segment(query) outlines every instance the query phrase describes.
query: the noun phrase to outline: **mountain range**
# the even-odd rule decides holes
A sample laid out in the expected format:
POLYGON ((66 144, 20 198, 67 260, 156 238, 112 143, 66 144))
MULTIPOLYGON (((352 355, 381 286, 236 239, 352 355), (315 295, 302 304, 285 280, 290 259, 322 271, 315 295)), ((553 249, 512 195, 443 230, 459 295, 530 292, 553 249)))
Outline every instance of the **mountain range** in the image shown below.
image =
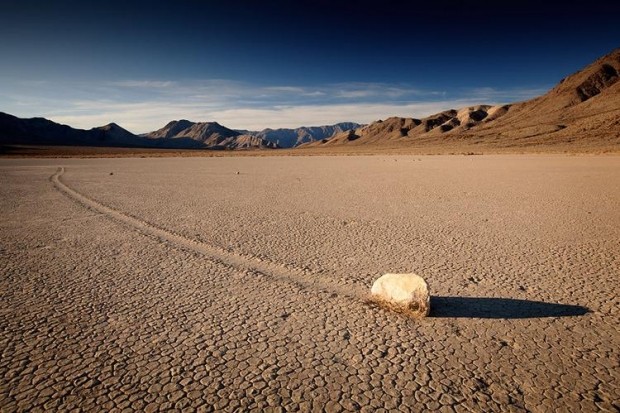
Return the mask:
POLYGON ((234 130, 214 122, 192 122, 188 120, 173 120, 158 130, 142 135, 135 135, 114 123, 88 130, 76 129, 42 118, 23 119, 0 112, 0 145, 46 145, 163 148, 226 149, 324 148, 389 147, 394 148, 476 146, 483 148, 570 147, 590 149, 620 149, 620 48, 600 58, 582 70, 563 79, 550 91, 534 99, 505 105, 480 105, 448 110, 423 118, 392 117, 365 125, 349 122, 323 126, 292 129, 265 129, 261 131, 234 130))
POLYGON ((160 129, 146 134, 135 135, 114 123, 88 130, 76 129, 42 118, 24 119, 0 112, 0 145, 48 145, 155 148, 200 149, 246 149, 255 148, 262 149, 291 148, 300 144, 328 138, 343 131, 362 126, 358 123, 349 122, 315 127, 302 127, 295 129, 267 129, 260 131, 245 131, 233 130, 214 122, 192 122, 188 120, 173 120, 160 129))

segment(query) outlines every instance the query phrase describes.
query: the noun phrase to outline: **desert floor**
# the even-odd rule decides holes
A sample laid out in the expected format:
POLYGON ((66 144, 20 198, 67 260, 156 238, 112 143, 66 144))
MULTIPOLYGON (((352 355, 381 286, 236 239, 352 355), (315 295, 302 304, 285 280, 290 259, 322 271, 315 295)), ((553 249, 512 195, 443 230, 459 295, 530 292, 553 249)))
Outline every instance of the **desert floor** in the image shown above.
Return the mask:
POLYGON ((0 159, 0 408, 1 412, 57 410, 112 411, 233 410, 420 411, 618 411, 620 396, 620 156, 487 155, 483 156, 399 156, 94 159, 0 159), (431 318, 416 320, 370 305, 366 300, 372 282, 384 272, 413 272, 426 277, 433 293, 431 318))

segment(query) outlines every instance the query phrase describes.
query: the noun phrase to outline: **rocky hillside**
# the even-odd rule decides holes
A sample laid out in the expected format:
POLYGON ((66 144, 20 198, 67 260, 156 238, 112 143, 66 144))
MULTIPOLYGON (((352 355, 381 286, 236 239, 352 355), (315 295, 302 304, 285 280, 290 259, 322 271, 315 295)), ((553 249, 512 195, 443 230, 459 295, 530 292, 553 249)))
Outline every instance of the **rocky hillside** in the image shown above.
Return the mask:
POLYGON ((582 70, 561 80, 557 86, 542 96, 527 101, 497 106, 481 105, 446 111, 422 119, 394 117, 374 122, 366 126, 338 134, 331 138, 304 145, 301 147, 323 147, 372 145, 411 146, 474 145, 482 147, 515 148, 559 145, 570 147, 613 148, 620 144, 620 48, 597 60, 582 70))

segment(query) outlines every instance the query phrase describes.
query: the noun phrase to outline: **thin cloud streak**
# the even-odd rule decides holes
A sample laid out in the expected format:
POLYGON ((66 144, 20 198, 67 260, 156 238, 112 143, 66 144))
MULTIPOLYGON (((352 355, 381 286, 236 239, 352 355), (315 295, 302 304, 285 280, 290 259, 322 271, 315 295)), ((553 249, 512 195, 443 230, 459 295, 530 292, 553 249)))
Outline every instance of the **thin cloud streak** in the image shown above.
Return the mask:
POLYGON ((171 81, 143 80, 127 80, 125 81, 109 82, 108 85, 114 87, 140 88, 155 89, 167 88, 175 86, 177 82, 171 81))
POLYGON ((464 90, 460 93, 468 94, 467 95, 474 99, 481 99, 485 101, 499 101, 507 103, 530 99, 534 97, 539 96, 547 92, 552 86, 541 88, 519 88, 499 90, 495 88, 487 87, 473 88, 464 90))

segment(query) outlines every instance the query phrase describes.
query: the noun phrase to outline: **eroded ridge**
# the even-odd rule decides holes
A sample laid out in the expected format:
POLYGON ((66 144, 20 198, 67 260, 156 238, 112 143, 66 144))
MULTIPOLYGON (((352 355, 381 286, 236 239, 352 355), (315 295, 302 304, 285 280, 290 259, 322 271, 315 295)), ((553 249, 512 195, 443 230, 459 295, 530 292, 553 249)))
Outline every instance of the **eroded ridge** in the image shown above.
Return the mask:
POLYGON ((335 280, 301 269, 255 256, 241 254, 224 249, 217 246, 191 239, 122 212, 93 199, 81 193, 62 182, 61 178, 65 171, 64 167, 60 167, 50 178, 55 187, 71 199, 92 210, 96 211, 145 235, 154 237, 159 240, 202 255, 213 262, 260 277, 264 276, 278 280, 294 284, 302 288, 310 289, 329 294, 336 294, 343 297, 356 300, 365 300, 367 296, 366 289, 358 284, 349 283, 338 284, 335 280))

